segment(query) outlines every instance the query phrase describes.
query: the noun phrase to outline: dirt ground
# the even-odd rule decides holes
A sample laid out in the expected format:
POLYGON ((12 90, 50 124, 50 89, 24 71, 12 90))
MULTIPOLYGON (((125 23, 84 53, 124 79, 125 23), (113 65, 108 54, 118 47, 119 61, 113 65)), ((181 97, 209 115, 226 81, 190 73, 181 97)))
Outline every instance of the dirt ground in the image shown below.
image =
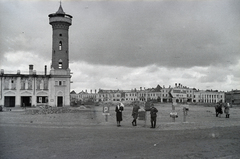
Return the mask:
POLYGON ((157 129, 150 129, 149 112, 147 112, 146 121, 142 120, 138 120, 138 126, 134 127, 131 125, 132 119, 131 115, 132 107, 125 107, 123 114, 123 120, 120 127, 116 126, 114 107, 110 107, 110 114, 107 119, 102 113, 103 106, 68 108, 76 111, 72 111, 73 113, 49 114, 39 114, 32 115, 19 108, 15 108, 10 111, 0 112, 0 159, 39 158, 105 158, 129 158, 133 159, 162 158, 187 158, 199 158, 234 159, 240 158, 240 108, 236 107, 230 109, 230 118, 225 118, 224 113, 221 117, 216 117, 214 108, 195 105, 189 107, 189 111, 185 122, 183 122, 183 113, 181 104, 175 108, 179 117, 174 120, 169 116, 172 108, 170 104, 155 105, 159 111, 157 121, 157 129))

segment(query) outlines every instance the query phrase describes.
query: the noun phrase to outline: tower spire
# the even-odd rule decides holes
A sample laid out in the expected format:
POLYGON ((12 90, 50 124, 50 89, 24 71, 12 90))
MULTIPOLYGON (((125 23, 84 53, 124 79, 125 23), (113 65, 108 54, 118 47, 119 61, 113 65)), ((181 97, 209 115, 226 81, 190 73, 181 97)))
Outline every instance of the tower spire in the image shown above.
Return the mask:
POLYGON ((56 14, 65 14, 65 12, 64 12, 61 4, 61 0, 60 2, 60 5, 58 11, 57 10, 56 14))

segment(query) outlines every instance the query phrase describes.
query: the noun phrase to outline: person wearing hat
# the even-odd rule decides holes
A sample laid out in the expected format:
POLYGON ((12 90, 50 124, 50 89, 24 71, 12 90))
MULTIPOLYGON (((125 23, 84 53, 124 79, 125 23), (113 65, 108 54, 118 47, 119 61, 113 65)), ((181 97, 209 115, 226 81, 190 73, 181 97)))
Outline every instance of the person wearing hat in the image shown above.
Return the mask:
POLYGON ((156 109, 152 103, 152 105, 150 109, 151 125, 151 128, 155 128, 156 126, 157 112, 158 112, 157 107, 156 109))

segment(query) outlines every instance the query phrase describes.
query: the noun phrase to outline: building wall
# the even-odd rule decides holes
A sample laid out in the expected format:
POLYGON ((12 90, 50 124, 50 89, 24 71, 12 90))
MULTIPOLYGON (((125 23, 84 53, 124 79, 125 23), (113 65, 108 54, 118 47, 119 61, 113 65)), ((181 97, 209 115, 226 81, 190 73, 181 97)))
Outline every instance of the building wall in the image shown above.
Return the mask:
POLYGON ((240 90, 233 90, 229 92, 226 92, 225 99, 226 97, 226 102, 230 103, 232 105, 240 105, 240 90))
MULTIPOLYGON (((176 86, 178 87, 171 88, 173 87, 163 88, 159 91, 155 91, 154 89, 134 90, 102 90, 98 92, 100 93, 95 93, 94 96, 97 99, 94 101, 124 101, 128 102, 137 101, 144 101, 153 100, 162 102, 172 102, 172 97, 171 97, 169 92, 173 91, 177 99, 177 102, 181 103, 185 102, 202 103, 216 103, 220 101, 221 99, 224 103, 225 101, 225 93, 223 92, 211 91, 198 91, 191 88, 176 86)), ((80 96, 83 97, 83 95, 86 99, 90 94, 86 92, 82 92, 78 94, 78 100, 80 100, 80 96)))
POLYGON ((204 103, 216 103, 220 101, 221 99, 224 103, 225 101, 225 93, 223 92, 217 92, 211 91, 207 92, 209 91, 203 91, 205 92, 201 92, 201 101, 204 103))
POLYGON ((35 75, 28 74, 30 75, 22 74, 4 74, 4 73, 0 75, 1 84, 0 85, 0 106, 9 106, 11 101, 11 106, 17 107, 26 106, 36 106, 40 105, 47 104, 51 106, 58 106, 57 100, 58 96, 62 97, 63 101, 62 106, 66 106, 70 105, 70 76, 66 76, 62 77, 51 75, 39 75, 33 74, 35 75), (14 102, 12 101, 14 97, 14 102))

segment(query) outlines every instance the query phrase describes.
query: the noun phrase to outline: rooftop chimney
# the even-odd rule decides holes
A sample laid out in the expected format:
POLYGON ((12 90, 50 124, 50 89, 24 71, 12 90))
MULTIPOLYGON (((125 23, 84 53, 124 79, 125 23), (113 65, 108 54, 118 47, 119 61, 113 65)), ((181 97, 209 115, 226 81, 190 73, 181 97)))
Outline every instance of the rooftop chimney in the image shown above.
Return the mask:
POLYGON ((44 71, 46 72, 44 72, 46 76, 47 72, 47 65, 45 65, 45 70, 44 71))
POLYGON ((33 65, 31 63, 29 66, 29 74, 32 75, 33 73, 33 65))

